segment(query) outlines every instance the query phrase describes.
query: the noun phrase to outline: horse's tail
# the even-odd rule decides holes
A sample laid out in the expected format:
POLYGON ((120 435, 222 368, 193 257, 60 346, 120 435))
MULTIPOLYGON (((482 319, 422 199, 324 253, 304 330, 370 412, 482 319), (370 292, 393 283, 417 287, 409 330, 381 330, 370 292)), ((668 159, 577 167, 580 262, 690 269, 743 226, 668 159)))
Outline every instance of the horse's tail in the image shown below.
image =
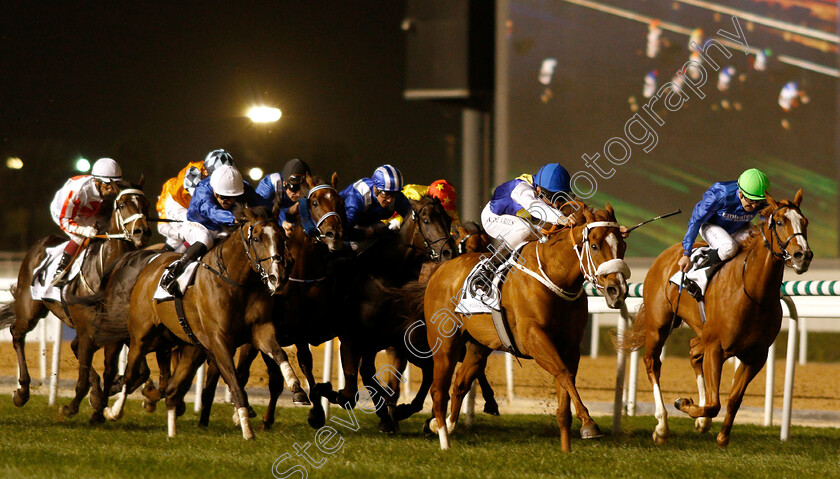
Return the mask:
POLYGON ((633 322, 632 329, 628 329, 621 331, 612 330, 611 333, 613 343, 617 351, 626 354, 640 349, 645 345, 646 329, 646 317, 644 304, 642 304, 636 314, 633 322))
MULTIPOLYGON (((16 321, 16 317, 14 311, 14 299, 12 301, 0 307, 0 330, 7 328, 11 325, 16 321)), ((17 284, 11 286, 10 292, 14 298, 17 288, 17 284)))

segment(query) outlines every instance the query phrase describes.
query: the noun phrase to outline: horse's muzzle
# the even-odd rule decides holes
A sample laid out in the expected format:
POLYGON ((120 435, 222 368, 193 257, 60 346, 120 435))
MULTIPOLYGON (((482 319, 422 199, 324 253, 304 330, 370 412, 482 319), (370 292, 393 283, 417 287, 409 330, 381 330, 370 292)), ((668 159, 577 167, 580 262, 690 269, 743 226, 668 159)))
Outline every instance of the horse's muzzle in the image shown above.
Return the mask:
POLYGON ((813 258, 813 253, 810 249, 806 251, 797 251, 792 255, 790 260, 795 272, 798 274, 802 274, 808 271, 811 262, 813 258))

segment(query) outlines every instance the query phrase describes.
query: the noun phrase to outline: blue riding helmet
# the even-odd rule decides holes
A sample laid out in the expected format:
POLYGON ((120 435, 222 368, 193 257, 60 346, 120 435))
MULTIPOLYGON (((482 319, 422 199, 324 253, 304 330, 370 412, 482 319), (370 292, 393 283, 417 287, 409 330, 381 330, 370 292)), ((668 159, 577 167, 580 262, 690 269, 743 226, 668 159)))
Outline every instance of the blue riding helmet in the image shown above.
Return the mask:
POLYGON ((564 167, 557 163, 550 163, 541 167, 533 179, 535 186, 539 186, 541 189, 551 193, 563 192, 567 193, 571 191, 570 182, 571 178, 568 172, 564 167))
POLYGON ((397 192, 402 190, 403 186, 403 179, 399 170, 390 164, 386 164, 376 169, 373 174, 372 179, 375 188, 381 191, 388 192, 397 192))

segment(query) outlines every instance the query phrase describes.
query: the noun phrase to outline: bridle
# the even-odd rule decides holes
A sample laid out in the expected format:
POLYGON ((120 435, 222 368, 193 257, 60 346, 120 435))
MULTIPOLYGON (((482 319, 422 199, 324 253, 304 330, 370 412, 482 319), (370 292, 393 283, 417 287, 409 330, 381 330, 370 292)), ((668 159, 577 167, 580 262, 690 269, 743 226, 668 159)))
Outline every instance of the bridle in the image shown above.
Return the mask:
MULTIPOLYGON (((302 215, 301 218, 301 222, 306 234, 318 241, 324 242, 326 238, 331 240, 330 233, 324 234, 319 227, 329 218, 334 216, 340 219, 340 215, 335 211, 329 211, 315 221, 312 221, 309 205, 313 194, 318 191, 324 190, 333 192, 338 197, 338 193, 330 184, 322 184, 311 188, 306 198, 306 212, 309 213, 309 225, 303 224, 305 221, 302 215)), ((301 208, 301 212, 304 212, 304 208, 301 208)))
MULTIPOLYGON (((273 223, 273 220, 263 220, 258 222, 251 222, 248 226, 248 230, 247 239, 243 231, 244 225, 239 228, 239 234, 245 248, 246 254, 252 267, 260 276, 264 284, 268 285, 269 276, 262 264, 264 261, 270 261, 280 263, 285 269, 288 265, 285 259, 286 256, 279 253, 262 258, 259 257, 254 246, 255 238, 253 234, 255 228, 260 225, 273 223)), ((284 241, 285 253, 288 253, 288 246, 284 241)), ((274 294, 273 290, 271 293, 274 294)))
POLYGON ((120 239, 130 241, 133 235, 129 231, 133 231, 137 221, 141 219, 145 219, 145 214, 138 212, 133 214, 124 219, 118 202, 123 196, 130 195, 145 197, 143 190, 129 188, 121 191, 114 200, 114 217, 117 224, 123 232, 115 234, 107 233, 105 236, 109 239, 120 239))
POLYGON ((785 204, 777 207, 768 217, 768 230, 771 232, 769 241, 763 228, 762 229, 762 235, 764 239, 764 244, 773 256, 786 262, 786 264, 792 259, 792 255, 787 251, 787 247, 796 236, 802 236, 807 244, 807 238, 803 232, 795 232, 788 237, 783 243, 776 228, 776 223, 774 219, 776 213, 785 208, 790 208, 801 215, 801 210, 794 204, 785 204), (779 252, 774 251, 772 241, 774 238, 776 243, 779 248, 779 252))
MULTIPOLYGON (((418 212, 412 208, 412 219, 415 224, 415 234, 419 233, 424 242, 427 253, 430 259, 435 262, 440 262, 441 257, 440 254, 435 251, 434 247, 437 243, 451 239, 451 235, 447 233, 446 235, 436 240, 429 240, 429 239, 424 232, 418 216, 418 212)), ((434 206, 433 203, 428 203, 422 206, 419 211, 421 211, 425 208, 434 206)))

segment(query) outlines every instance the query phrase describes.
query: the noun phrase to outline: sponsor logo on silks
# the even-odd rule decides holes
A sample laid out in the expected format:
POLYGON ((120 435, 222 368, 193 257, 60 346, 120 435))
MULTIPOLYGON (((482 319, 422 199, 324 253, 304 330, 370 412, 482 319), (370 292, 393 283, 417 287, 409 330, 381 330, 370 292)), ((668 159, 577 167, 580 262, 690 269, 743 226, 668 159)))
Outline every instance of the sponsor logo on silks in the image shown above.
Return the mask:
POLYGON ((727 220, 732 221, 738 221, 740 222, 751 221, 754 215, 738 215, 730 213, 719 212, 719 216, 727 220))

